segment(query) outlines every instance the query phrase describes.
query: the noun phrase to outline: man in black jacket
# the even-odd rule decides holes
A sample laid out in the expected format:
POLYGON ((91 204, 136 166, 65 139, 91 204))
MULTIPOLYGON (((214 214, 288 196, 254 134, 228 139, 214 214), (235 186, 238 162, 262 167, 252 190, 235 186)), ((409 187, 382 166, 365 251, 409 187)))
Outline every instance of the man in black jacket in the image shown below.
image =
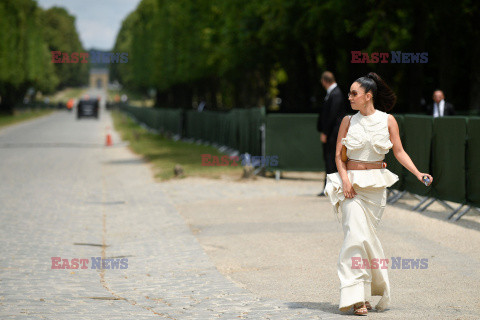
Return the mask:
POLYGON ((455 115, 455 113, 454 106, 450 103, 445 101, 444 93, 440 90, 436 90, 433 94, 433 99, 434 103, 427 106, 427 115, 431 115, 435 118, 436 117, 455 115))
MULTIPOLYGON (((323 145, 323 153, 325 164, 326 174, 337 172, 335 160, 336 143, 340 124, 343 118, 347 113, 347 106, 346 101, 340 89, 335 81, 334 75, 328 71, 324 71, 321 77, 321 84, 327 91, 324 103, 320 111, 317 124, 317 129, 320 133, 320 139, 323 145)), ((325 196, 323 190, 318 196, 325 196)))

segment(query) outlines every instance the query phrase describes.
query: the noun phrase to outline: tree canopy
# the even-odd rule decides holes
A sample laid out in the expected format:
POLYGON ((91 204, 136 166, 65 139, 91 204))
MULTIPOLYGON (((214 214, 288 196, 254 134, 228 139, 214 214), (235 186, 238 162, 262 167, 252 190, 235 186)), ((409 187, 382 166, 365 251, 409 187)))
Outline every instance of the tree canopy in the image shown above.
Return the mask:
POLYGON ((479 13, 479 2, 467 0, 435 2, 431 0, 421 2, 410 0, 404 1, 372 0, 352 2, 344 0, 305 1, 287 0, 142 0, 137 9, 125 19, 117 38, 114 51, 129 52, 129 63, 112 66, 112 76, 130 88, 146 92, 151 88, 157 89, 157 106, 189 108, 203 99, 211 109, 227 109, 233 107, 251 107, 271 104, 274 98, 282 98, 281 112, 312 112, 317 109, 325 93, 318 80, 325 69, 334 72, 340 86, 346 91, 355 79, 371 71, 377 72, 394 88, 400 100, 395 112, 421 112, 422 99, 429 103, 434 89, 442 88, 448 100, 454 103, 459 110, 480 107, 480 71, 476 58, 479 48, 479 31, 474 25, 479 13), (375 63, 351 64, 351 51, 360 51, 369 53, 399 51, 406 53, 428 52, 428 63, 375 63))
POLYGON ((0 113, 12 113, 14 105, 23 99, 24 95, 30 87, 43 92, 52 92, 60 86, 73 85, 78 85, 85 82, 87 74, 87 67, 81 64, 53 64, 50 51, 55 50, 66 52, 83 51, 74 23, 74 18, 63 9, 54 7, 46 11, 38 7, 34 0, 1 0, 0 5, 0 113))
MULTIPOLYGON (((64 8, 58 7, 54 7, 41 12, 42 29, 44 38, 48 45, 50 51, 58 51, 70 53, 77 52, 83 52, 84 50, 80 41, 79 36, 75 27, 75 17, 69 14, 64 8)), ((59 87, 74 86, 78 86, 86 83, 88 75, 88 64, 82 63, 59 63, 54 65, 56 74, 59 80, 59 87)))

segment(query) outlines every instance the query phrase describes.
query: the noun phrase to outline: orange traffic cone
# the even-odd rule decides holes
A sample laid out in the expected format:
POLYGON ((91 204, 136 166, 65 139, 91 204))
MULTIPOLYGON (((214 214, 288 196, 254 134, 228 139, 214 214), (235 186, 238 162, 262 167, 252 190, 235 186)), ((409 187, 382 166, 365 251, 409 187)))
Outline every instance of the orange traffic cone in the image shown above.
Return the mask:
POLYGON ((109 127, 107 126, 106 142, 106 146, 112 146, 113 144, 110 132, 109 131, 109 127))

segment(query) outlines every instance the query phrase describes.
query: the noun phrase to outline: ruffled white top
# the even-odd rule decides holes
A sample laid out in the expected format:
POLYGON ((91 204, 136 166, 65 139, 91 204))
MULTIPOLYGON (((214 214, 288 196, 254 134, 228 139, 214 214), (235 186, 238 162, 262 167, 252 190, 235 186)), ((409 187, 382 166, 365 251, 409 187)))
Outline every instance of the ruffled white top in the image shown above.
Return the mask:
MULTIPOLYGON (((388 114, 377 109, 374 113, 368 116, 364 116, 359 112, 351 117, 350 124, 346 137, 342 139, 341 143, 347 147, 347 158, 364 161, 380 161, 384 160, 385 156, 393 146, 390 140, 390 135, 388 129, 388 114)), ((359 198, 379 207, 385 207, 386 203, 385 188, 391 186, 399 180, 398 176, 385 168, 380 169, 356 170, 347 170, 348 177, 359 198)), ((345 200, 343 192, 343 184, 339 173, 335 172, 327 175, 327 183, 325 188, 325 192, 334 208, 334 212, 339 219, 339 206, 341 201, 345 200)))
POLYGON ((375 112, 368 116, 364 116, 359 112, 351 117, 350 124, 346 137, 341 139, 341 143, 347 147, 347 158, 364 161, 380 161, 384 160, 385 156, 393 145, 390 140, 390 137, 388 129, 388 114, 379 110, 375 110, 375 112))

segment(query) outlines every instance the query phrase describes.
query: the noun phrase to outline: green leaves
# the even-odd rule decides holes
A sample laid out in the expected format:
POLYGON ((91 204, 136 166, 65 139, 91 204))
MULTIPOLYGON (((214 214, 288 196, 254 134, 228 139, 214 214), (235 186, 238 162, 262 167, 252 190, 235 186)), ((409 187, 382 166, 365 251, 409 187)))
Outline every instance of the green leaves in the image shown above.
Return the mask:
POLYGON ((32 86, 37 90, 48 93, 56 89, 58 85, 77 85, 85 82, 88 70, 84 64, 72 65, 52 64, 50 51, 57 50, 66 52, 83 51, 79 38, 74 26, 74 17, 68 14, 64 9, 55 7, 45 11, 38 7, 34 0, 2 0, 0 4, 0 91, 2 98, 0 111, 11 113, 15 104, 22 100, 27 88, 32 86))
POLYGON ((472 0, 449 1, 438 4, 428 0, 422 2, 411 0, 400 1, 380 0, 355 1, 339 0, 175 0, 143 0, 135 11, 125 20, 118 36, 115 51, 129 51, 129 64, 113 65, 113 73, 124 85, 144 91, 155 86, 163 100, 158 102, 174 107, 171 101, 177 101, 176 96, 188 96, 192 100, 181 107, 190 108, 204 98, 211 107, 225 108, 269 105, 277 96, 282 98, 281 111, 313 112, 325 93, 319 82, 321 71, 332 70, 342 86, 348 87, 353 80, 369 71, 378 71, 398 91, 399 105, 409 111, 422 112, 418 105, 423 92, 439 85, 459 92, 459 101, 466 105, 468 95, 458 82, 451 76, 454 70, 465 70, 476 61, 472 52, 465 50, 471 42, 477 48, 478 29, 473 26, 480 6, 472 0), (352 49, 370 53, 396 51, 411 52, 431 52, 428 65, 350 64, 352 49), (452 61, 449 46, 460 52, 464 50, 468 57, 463 61, 452 61), (440 80, 432 79, 440 73, 440 80), (180 86, 186 91, 177 91, 180 86))

